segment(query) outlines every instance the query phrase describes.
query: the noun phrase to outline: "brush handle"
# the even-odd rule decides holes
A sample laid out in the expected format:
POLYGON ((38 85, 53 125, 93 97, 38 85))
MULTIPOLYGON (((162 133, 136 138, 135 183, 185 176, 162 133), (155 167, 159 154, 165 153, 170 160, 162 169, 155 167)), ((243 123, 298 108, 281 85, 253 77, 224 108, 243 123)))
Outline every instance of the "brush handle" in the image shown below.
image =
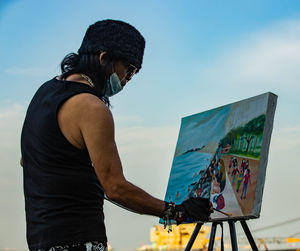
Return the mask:
POLYGON ((218 209, 214 208, 213 207, 214 211, 216 211, 225 215, 229 217, 233 215, 232 214, 224 212, 218 209))

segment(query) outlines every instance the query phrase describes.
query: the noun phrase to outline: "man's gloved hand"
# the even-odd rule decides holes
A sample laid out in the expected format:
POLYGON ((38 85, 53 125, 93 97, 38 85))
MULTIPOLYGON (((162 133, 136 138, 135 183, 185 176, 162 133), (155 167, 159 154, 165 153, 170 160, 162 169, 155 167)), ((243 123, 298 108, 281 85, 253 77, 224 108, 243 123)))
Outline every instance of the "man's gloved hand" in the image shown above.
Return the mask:
POLYGON ((207 199, 198 197, 193 199, 193 197, 181 203, 180 205, 175 206, 177 213, 177 219, 176 217, 177 224, 179 224, 185 221, 186 222, 204 221, 204 222, 209 220, 210 218, 209 217, 210 215, 213 211, 213 206, 211 202, 207 199))
POLYGON ((193 198, 193 197, 176 206, 173 202, 165 202, 165 209, 160 216, 164 221, 165 229, 168 225, 168 232, 172 231, 171 224, 172 220, 176 221, 177 225, 178 225, 184 222, 207 221, 211 218, 208 218, 213 211, 213 206, 211 202, 207 199, 203 198, 193 198))

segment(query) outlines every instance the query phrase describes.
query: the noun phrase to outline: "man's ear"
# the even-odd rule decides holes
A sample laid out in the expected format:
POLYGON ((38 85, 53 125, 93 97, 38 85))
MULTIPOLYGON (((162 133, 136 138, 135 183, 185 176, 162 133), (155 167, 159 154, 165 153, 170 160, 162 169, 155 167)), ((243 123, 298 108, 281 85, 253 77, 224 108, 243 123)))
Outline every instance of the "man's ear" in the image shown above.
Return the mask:
POLYGON ((99 61, 101 65, 105 65, 107 62, 107 58, 108 56, 106 51, 104 51, 100 53, 99 57, 99 61))

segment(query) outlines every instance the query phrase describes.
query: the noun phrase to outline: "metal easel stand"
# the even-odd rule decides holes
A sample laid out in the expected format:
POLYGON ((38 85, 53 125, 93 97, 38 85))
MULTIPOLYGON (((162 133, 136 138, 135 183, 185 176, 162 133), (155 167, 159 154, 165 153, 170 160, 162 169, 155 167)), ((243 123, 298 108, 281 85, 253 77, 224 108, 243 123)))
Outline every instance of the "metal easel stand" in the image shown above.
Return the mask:
MULTIPOLYGON (((221 246, 221 251, 225 250, 224 249, 223 236, 223 222, 213 222, 212 225, 209 242, 208 251, 213 251, 213 247, 214 245, 217 226, 218 225, 220 225, 222 229, 221 246)), ((231 246, 233 251, 238 251, 237 239, 235 227, 235 222, 237 221, 232 220, 228 220, 231 242, 231 246)), ((240 220, 240 222, 250 244, 253 251, 258 251, 258 249, 250 231, 245 220, 240 220)), ((197 223, 197 224, 189 241, 185 249, 185 251, 190 251, 201 228, 203 224, 204 223, 197 223)))

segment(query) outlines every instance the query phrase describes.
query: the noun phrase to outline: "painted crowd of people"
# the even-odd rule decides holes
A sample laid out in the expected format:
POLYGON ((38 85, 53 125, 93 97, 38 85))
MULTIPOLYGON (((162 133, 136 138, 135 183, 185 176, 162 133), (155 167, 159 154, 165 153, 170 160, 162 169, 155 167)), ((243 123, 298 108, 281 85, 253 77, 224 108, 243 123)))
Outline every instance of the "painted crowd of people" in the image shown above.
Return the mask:
POLYGON ((251 185, 251 178, 250 180, 251 174, 250 176, 249 160, 247 160, 243 159, 241 163, 240 168, 238 166, 238 161, 236 157, 231 157, 228 168, 229 169, 228 173, 229 175, 231 171, 232 180, 232 184, 233 186, 235 185, 235 181, 237 180, 236 185, 236 192, 238 193, 240 189, 242 182, 243 184, 243 186, 241 196, 241 200, 246 199, 247 190, 249 182, 251 185), (233 168, 232 172, 231 169, 231 168, 233 168))
MULTIPOLYGON (((224 208, 225 204, 225 200, 222 194, 224 190, 226 181, 226 177, 225 164, 223 159, 221 158, 222 154, 222 147, 220 144, 209 165, 203 170, 198 173, 194 174, 194 177, 201 175, 198 181, 194 183, 188 185, 188 194, 187 198, 194 197, 200 197, 210 199, 215 203, 217 208, 220 209, 224 208)), ((228 168, 228 176, 232 176, 232 186, 237 193, 241 192, 240 199, 245 201, 246 197, 249 183, 251 184, 251 177, 249 164, 249 160, 243 158, 240 165, 237 157, 230 157, 228 168)), ((179 191, 177 191, 175 199, 179 199, 179 191)))
POLYGON ((210 199, 212 194, 216 194, 213 199, 217 205, 217 208, 220 209, 225 206, 225 202, 222 193, 224 189, 226 180, 225 168, 223 160, 221 160, 222 148, 220 144, 216 152, 209 165, 205 169, 199 172, 200 176, 199 181, 194 184, 192 190, 188 186, 189 197, 199 197, 206 198, 210 199))

